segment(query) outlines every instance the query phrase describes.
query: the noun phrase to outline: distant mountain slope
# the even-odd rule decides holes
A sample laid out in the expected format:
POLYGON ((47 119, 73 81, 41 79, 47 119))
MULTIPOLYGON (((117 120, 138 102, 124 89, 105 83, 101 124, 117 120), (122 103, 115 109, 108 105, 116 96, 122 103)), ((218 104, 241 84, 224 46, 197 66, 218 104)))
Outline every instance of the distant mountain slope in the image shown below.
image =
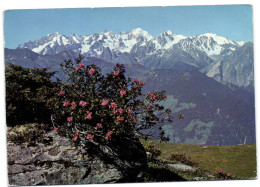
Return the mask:
POLYGON ((74 59, 78 56, 76 53, 69 51, 64 51, 58 54, 52 55, 41 55, 32 51, 28 49, 5 49, 5 64, 10 63, 16 64, 26 68, 41 67, 48 67, 53 71, 58 71, 55 76, 61 80, 65 80, 65 76, 62 72, 60 65, 64 60, 69 59, 74 59))
POLYGON ((197 71, 183 72, 171 70, 153 70, 146 79, 147 84, 145 88, 148 90, 166 90, 168 97, 167 101, 163 102, 166 107, 170 107, 177 115, 181 113, 185 114, 185 118, 182 120, 174 120, 174 122, 170 124, 164 124, 162 127, 173 142, 196 144, 231 145, 236 144, 251 143, 255 143, 255 129, 254 94, 243 90, 233 90, 197 71))
POLYGON ((40 65, 35 63, 35 61, 39 58, 37 57, 42 56, 37 53, 31 51, 31 50, 24 48, 26 49, 9 49, 5 48, 4 55, 5 53, 5 63, 12 62, 12 63, 20 65, 26 68, 29 68, 37 66, 41 67, 40 65))
POLYGON ((225 54, 222 59, 211 64, 200 71, 206 74, 206 75, 215 79, 220 82, 225 83, 223 84, 231 83, 235 85, 237 85, 241 87, 253 87, 254 81, 254 62, 253 45, 250 41, 242 46, 236 49, 235 51, 225 54))

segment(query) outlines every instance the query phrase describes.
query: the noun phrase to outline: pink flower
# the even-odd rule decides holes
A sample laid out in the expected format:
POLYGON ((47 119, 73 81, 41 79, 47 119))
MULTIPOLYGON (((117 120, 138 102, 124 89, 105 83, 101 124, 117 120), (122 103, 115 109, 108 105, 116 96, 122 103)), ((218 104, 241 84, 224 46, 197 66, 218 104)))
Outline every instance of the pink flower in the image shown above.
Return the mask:
POLYGON ((61 90, 58 94, 58 96, 64 96, 65 94, 65 92, 61 90))
POLYGON ((74 121, 73 120, 73 117, 67 117, 67 121, 70 122, 74 121))
POLYGON ((94 135, 88 134, 87 137, 88 140, 92 140, 94 137, 94 135))
POLYGON ((70 102, 66 101, 64 101, 63 104, 64 108, 65 107, 70 105, 70 102))
POLYGON ((150 91, 147 95, 148 95, 150 100, 154 101, 156 98, 156 94, 155 96, 156 92, 151 93, 150 91))
POLYGON ((113 134, 113 131, 109 131, 106 135, 105 140, 109 140, 110 139, 112 134, 113 134))
POLYGON ((58 133, 58 128, 54 127, 54 132, 57 133, 58 133))
POLYGON ((76 106, 77 106, 76 102, 72 102, 71 105, 71 109, 75 110, 76 106))
POLYGON ((101 104, 102 106, 106 106, 108 104, 108 100, 104 99, 102 99, 102 103, 101 104))
POLYGON ((82 63, 81 62, 80 66, 79 66, 75 68, 77 72, 79 69, 80 69, 85 67, 86 66, 82 63))
POLYGON ((114 102, 112 102, 109 107, 110 108, 115 109, 113 108, 117 108, 117 104, 114 102))
POLYGON ((124 110, 120 108, 119 110, 118 108, 118 111, 121 115, 124 111, 124 110))
POLYGON ((135 77, 134 82, 138 82, 140 81, 136 78, 135 77))
POLYGON ((72 140, 75 141, 78 139, 78 136, 73 136, 72 140))
POLYGON ((145 84, 145 82, 140 82, 139 84, 140 86, 144 86, 145 84))
POLYGON ((79 103, 80 107, 81 105, 83 109, 87 104, 85 101, 80 101, 79 103))
POLYGON ((92 67, 89 71, 89 74, 92 75, 94 74, 96 70, 93 68, 92 67))
POLYGON ((132 111, 130 108, 128 111, 128 115, 131 115, 132 111))
POLYGON ((79 67, 81 68, 84 68, 86 66, 82 63, 81 62, 79 67))
POLYGON ((126 95, 126 90, 121 90, 120 93, 121 97, 122 96, 126 95))
POLYGON ((77 130, 74 134, 72 140, 75 141, 78 139, 79 131, 77 130))
POLYGON ((118 70, 116 71, 114 71, 114 75, 117 76, 118 76, 120 71, 118 70))
POLYGON ((97 127, 99 128, 103 128, 102 124, 101 123, 97 123, 97 127))
POLYGON ((120 121, 124 121, 124 117, 122 117, 118 116, 117 119, 118 123, 120 121))
POLYGON ((75 70, 77 71, 82 68, 79 67, 76 67, 75 70))
POLYGON ((87 114, 86 119, 90 119, 88 120, 92 119, 92 112, 87 111, 87 114))
POLYGON ((114 107, 112 110, 112 114, 114 114, 114 116, 117 112, 114 107))
POLYGON ((150 99, 154 101, 156 98, 156 96, 154 95, 150 95, 150 99))

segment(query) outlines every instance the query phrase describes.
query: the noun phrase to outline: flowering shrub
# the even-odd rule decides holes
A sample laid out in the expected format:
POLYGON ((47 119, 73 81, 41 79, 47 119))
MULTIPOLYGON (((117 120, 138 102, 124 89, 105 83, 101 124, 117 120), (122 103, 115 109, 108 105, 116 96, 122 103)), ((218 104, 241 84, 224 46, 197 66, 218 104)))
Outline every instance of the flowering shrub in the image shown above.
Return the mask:
POLYGON ((196 166, 199 164, 195 162, 191 160, 192 159, 185 154, 181 153, 174 153, 172 154, 171 154, 169 159, 175 161, 177 161, 190 166, 196 166))
POLYGON ((89 143, 97 143, 102 145, 106 144, 110 144, 121 138, 134 136, 137 131, 141 134, 141 130, 149 128, 162 120, 170 119, 170 113, 168 109, 164 114, 164 108, 157 103, 160 101, 166 99, 165 92, 150 92, 146 95, 142 94, 142 89, 146 82, 141 82, 137 79, 132 80, 125 77, 125 66, 122 64, 116 64, 113 71, 105 75, 101 75, 101 69, 94 64, 86 66, 82 62, 83 58, 81 56, 74 61, 68 60, 61 64, 64 72, 68 77, 68 83, 62 85, 56 95, 52 120, 55 130, 59 134, 70 138, 78 144, 83 146, 89 143))
POLYGON ((155 144, 151 145, 152 144, 143 144, 143 148, 144 147, 146 152, 149 152, 147 153, 151 155, 148 155, 148 160, 153 161, 159 156, 161 155, 161 151, 158 147, 157 149, 155 144))
POLYGON ((228 174, 221 170, 216 170, 216 173, 217 177, 222 179, 227 180, 232 179, 232 176, 229 172, 228 174))

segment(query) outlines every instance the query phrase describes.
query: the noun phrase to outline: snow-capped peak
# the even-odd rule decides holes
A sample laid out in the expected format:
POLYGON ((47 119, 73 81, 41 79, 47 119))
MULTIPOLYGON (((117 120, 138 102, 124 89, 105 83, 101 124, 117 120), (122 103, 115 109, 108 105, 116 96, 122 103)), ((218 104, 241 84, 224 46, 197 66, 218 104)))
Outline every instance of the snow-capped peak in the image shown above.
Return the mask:
POLYGON ((135 28, 137 29, 132 29, 132 31, 131 32, 136 35, 142 35, 142 33, 148 33, 148 32, 140 28, 135 28))
POLYGON ((204 34, 199 35, 201 36, 214 37, 216 37, 216 34, 214 33, 206 33, 204 34))
POLYGON ((58 32, 54 32, 56 33, 50 33, 46 36, 49 37, 56 37, 61 36, 63 35, 58 32))
POLYGON ((102 35, 113 35, 115 34, 111 31, 104 30, 101 34, 102 35))
POLYGON ((212 39, 220 45, 229 44, 234 44, 234 42, 230 40, 229 40, 226 38, 222 36, 218 36, 214 33, 206 33, 198 36, 203 36, 201 37, 205 36, 209 38, 214 38, 212 39))
POLYGON ((236 43, 240 46, 242 46, 246 43, 244 41, 240 41, 236 43))
POLYGON ((159 50, 159 49, 162 50, 167 50, 175 44, 176 44, 181 40, 187 38, 184 36, 180 35, 176 35, 172 33, 173 32, 169 30, 167 31, 162 33, 152 40, 155 45, 156 49, 159 50))
POLYGON ((205 52, 210 56, 214 55, 218 55, 225 49, 236 50, 234 49, 242 44, 243 43, 238 44, 240 43, 227 39, 226 37, 215 35, 217 34, 211 33, 207 33, 203 34, 194 36, 188 37, 188 40, 183 42, 184 43, 183 46, 190 46, 190 43, 198 49, 205 52))
POLYGON ((131 32, 133 35, 138 36, 142 36, 146 38, 148 39, 146 40, 149 40, 153 38, 148 32, 140 28, 135 28, 137 29, 133 29, 131 32))
POLYGON ((169 35, 174 35, 172 31, 171 30, 167 30, 166 33, 169 35))

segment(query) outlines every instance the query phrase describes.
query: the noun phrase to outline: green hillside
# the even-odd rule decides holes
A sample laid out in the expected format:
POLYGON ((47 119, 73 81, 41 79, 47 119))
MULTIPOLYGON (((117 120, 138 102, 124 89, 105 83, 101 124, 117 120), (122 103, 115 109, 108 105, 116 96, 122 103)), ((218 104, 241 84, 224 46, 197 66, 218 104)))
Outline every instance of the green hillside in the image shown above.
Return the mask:
POLYGON ((197 163, 200 169, 209 171, 210 173, 214 173, 218 170, 222 170, 226 173, 230 173, 234 176, 239 179, 252 179, 256 178, 256 145, 254 144, 247 145, 225 146, 214 146, 194 145, 174 143, 165 143, 153 140, 146 140, 148 141, 141 140, 145 144, 155 144, 157 148, 161 150, 162 154, 158 158, 158 160, 166 162, 171 160, 169 158, 171 154, 185 154, 193 161, 197 163))

